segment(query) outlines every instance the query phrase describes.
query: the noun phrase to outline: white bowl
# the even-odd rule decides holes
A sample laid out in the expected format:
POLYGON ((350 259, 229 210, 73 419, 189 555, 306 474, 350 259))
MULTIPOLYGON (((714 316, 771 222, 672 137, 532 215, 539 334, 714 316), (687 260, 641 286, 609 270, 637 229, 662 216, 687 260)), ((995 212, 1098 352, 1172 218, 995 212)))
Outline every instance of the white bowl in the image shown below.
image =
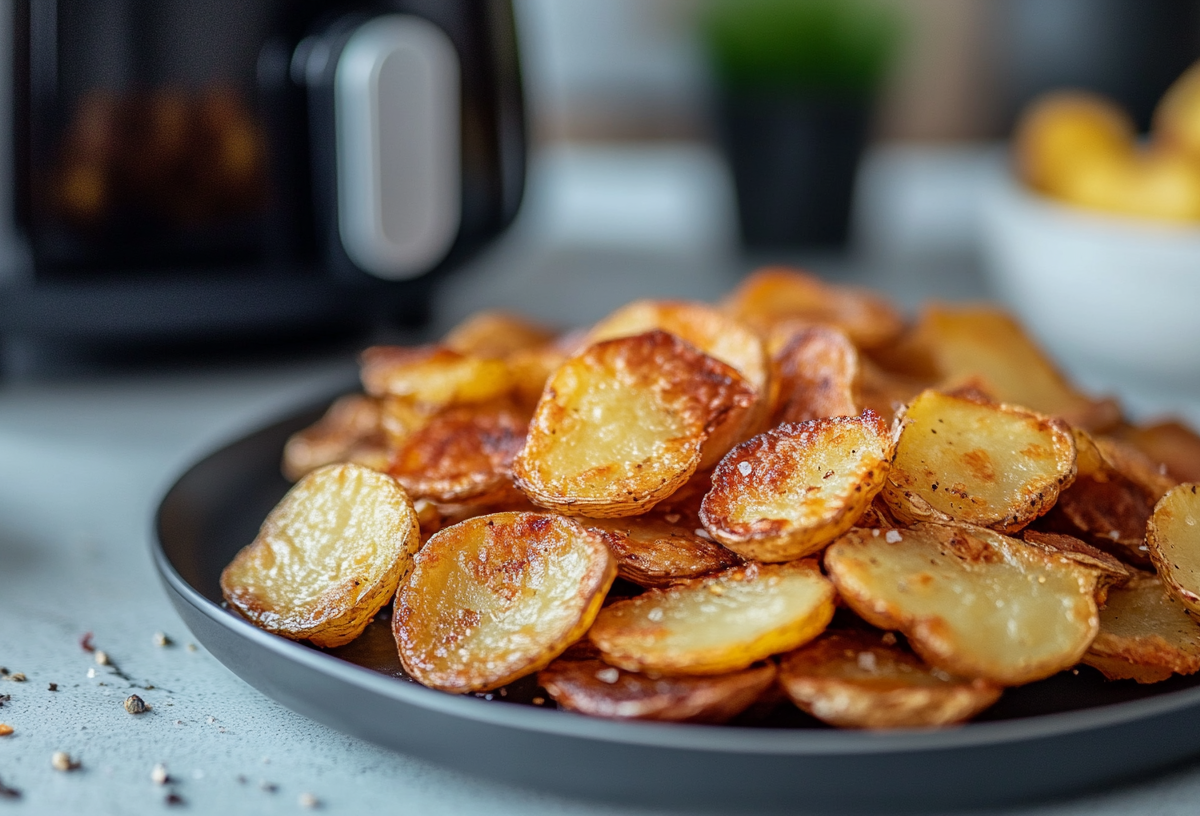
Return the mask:
POLYGON ((1071 361, 1145 381, 1174 386, 1191 385, 1200 379, 1200 226, 1177 225, 1104 214, 1063 205, 1030 192, 1007 178, 990 189, 983 206, 982 235, 985 265, 994 286, 1052 353, 1071 361))

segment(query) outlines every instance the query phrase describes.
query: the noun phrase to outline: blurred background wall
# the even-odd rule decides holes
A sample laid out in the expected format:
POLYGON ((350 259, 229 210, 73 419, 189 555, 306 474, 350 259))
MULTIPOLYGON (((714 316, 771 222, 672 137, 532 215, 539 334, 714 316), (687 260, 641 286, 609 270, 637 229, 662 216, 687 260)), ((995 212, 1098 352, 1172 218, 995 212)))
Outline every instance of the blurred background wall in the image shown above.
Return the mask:
MULTIPOLYGON (((874 133, 881 139, 932 142, 998 138, 1005 136, 1019 107, 1040 91, 1068 84, 1106 92, 1129 109, 1144 128, 1155 100, 1200 52, 1200 4, 1192 0, 882 0, 880 5, 893 8, 903 21, 903 43, 879 101, 874 133)), ((683 139, 708 137, 708 68, 694 32, 705 0, 516 0, 535 133, 542 140, 683 139)))

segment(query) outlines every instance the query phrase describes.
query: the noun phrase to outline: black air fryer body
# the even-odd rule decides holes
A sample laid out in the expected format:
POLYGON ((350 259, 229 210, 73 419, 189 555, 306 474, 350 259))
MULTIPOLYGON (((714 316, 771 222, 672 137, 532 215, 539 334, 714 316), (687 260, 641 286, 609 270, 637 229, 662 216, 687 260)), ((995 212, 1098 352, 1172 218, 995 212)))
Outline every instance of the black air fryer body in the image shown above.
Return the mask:
POLYGON ((135 340, 292 331, 418 320, 426 308, 432 281, 503 231, 516 214, 523 188, 525 154, 522 97, 511 5, 507 0, 390 0, 362 3, 327 0, 16 0, 13 10, 13 179, 15 223, 32 260, 19 280, 0 289, 0 336, 135 340))

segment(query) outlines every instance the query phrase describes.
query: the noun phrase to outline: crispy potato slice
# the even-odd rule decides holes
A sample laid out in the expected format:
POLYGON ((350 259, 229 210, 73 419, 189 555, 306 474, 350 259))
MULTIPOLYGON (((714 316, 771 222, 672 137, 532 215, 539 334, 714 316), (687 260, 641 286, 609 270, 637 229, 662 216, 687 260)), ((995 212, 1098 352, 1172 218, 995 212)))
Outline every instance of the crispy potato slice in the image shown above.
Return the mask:
POLYGON ((841 330, 860 348, 875 348, 891 342, 902 332, 904 325, 903 317, 892 305, 875 293, 866 290, 829 284, 815 276, 798 270, 779 267, 767 267, 753 273, 722 303, 725 312, 764 333, 768 332, 773 325, 784 320, 798 320, 813 324, 829 325, 841 330))
POLYGON ((1173 488, 1157 503, 1146 527, 1146 540, 1150 556, 1169 592, 1191 611, 1200 615, 1200 494, 1195 483, 1184 483, 1173 488))
POLYGON ((825 567, 845 603, 872 625, 905 633, 915 651, 929 663, 950 673, 1015 686, 1045 677, 1077 663, 1098 631, 1098 611, 1094 595, 1099 573, 1063 557, 1054 556, 1016 540, 982 528, 921 523, 905 530, 852 530, 825 550, 825 567))
POLYGON ((1001 696, 1002 687, 984 680, 955 677, 925 664, 913 653, 897 644, 894 635, 862 629, 828 630, 813 642, 781 657, 779 681, 796 705, 813 716, 837 727, 878 729, 935 727, 964 722, 992 704, 1001 696))
POLYGON ((503 358, 515 352, 549 343, 555 336, 556 332, 517 315, 497 310, 485 310, 473 314, 450 330, 443 339, 442 343, 446 348, 464 355, 486 358, 503 358))
POLYGON ((588 337, 589 344, 615 338, 632 336, 656 329, 668 332, 691 344, 701 351, 733 368, 752 386, 761 393, 765 392, 768 380, 768 364, 762 341, 754 332, 714 307, 696 302, 640 300, 626 305, 594 325, 588 337))
POLYGON ((997 401, 1022 406, 1036 412, 1066 419, 1071 425, 1091 430, 1102 430, 1115 426, 1120 420, 1120 408, 1111 400, 1094 400, 1076 391, 1010 315, 994 307, 935 304, 927 307, 915 329, 895 346, 877 353, 876 358, 886 369, 921 380, 938 382, 947 389, 972 381, 982 381, 997 401))
POLYGON ((1044 526, 1049 529, 1076 535, 1130 563, 1140 567, 1150 566, 1150 556, 1145 541, 1146 526, 1155 504, 1173 484, 1173 480, 1158 472, 1152 462, 1127 445, 1104 439, 1094 439, 1078 429, 1075 433, 1080 471, 1074 483, 1061 494, 1055 507, 1046 517, 1044 526))
POLYGON ((716 540, 743 557, 769 562, 788 561, 817 552, 854 525, 884 485, 895 444, 889 429, 879 416, 869 411, 858 417, 836 417, 780 426, 739 445, 724 458, 714 472, 712 489, 702 501, 700 516, 706 530, 716 540))
POLYGON ((416 556, 414 572, 396 595, 393 630, 404 670, 426 686, 453 693, 490 690, 544 667, 584 634, 593 621, 616 574, 616 566, 601 537, 572 519, 545 513, 499 513, 473 518, 435 533, 416 556))
POLYGON ((784 423, 797 423, 825 417, 858 415, 860 411, 856 397, 860 371, 858 351, 843 332, 828 326, 808 326, 798 329, 788 322, 770 342, 774 384, 769 424, 771 428, 784 423))
POLYGON ((385 469, 388 456, 386 437, 381 429, 380 407, 377 400, 360 394, 350 394, 337 399, 316 423, 292 435, 285 444, 282 460, 282 472, 289 481, 296 481, 306 474, 320 467, 340 462, 353 462, 380 470, 385 469))
POLYGON ((731 413, 723 423, 712 431, 707 449, 712 452, 700 466, 707 467, 715 463, 726 450, 764 427, 769 407, 770 385, 769 378, 770 368, 762 340, 746 326, 711 306, 694 302, 641 300, 628 304, 595 325, 588 336, 589 344, 609 339, 632 336, 656 329, 670 333, 692 345, 702 352, 734 369, 755 390, 755 404, 749 411, 731 413))
POLYGON ((770 662, 728 674, 709 676, 652 677, 611 667, 599 660, 560 660, 539 672, 538 682, 562 708, 594 716, 619 719, 637 719, 674 722, 723 723, 739 714, 757 701, 775 679, 776 667, 770 662))
POLYGON ((229 605, 258 627, 294 640, 308 640, 320 647, 342 646, 359 636, 375 614, 388 602, 412 567, 412 555, 419 546, 417 515, 405 491, 390 476, 353 464, 323 466, 303 477, 267 517, 253 542, 241 550, 220 576, 222 592, 229 605))
POLYGON ((1050 554, 1068 559, 1080 565, 1097 571, 1099 575, 1097 586, 1097 603, 1104 605, 1111 587, 1125 585, 1130 579, 1133 573, 1111 554, 1092 546, 1073 536, 1057 533, 1031 530, 1027 529, 1021 535, 1025 543, 1050 554))
POLYGON ((1179 482, 1200 482, 1200 437, 1189 427, 1177 420, 1167 420, 1151 425, 1128 428, 1121 430, 1121 437, 1140 450, 1151 460, 1164 465, 1169 476, 1179 482))
POLYGON ((546 384, 555 371, 566 361, 569 355, 555 344, 547 344, 542 346, 517 350, 505 358, 514 384, 514 397, 518 404, 532 411, 541 397, 546 384))
POLYGON ((600 532, 617 561, 619 576, 643 587, 664 587, 736 566, 741 560, 732 552, 696 532, 697 528, 688 529, 680 525, 681 517, 676 513, 675 523, 668 522, 661 513, 620 519, 600 519, 588 521, 587 525, 600 532))
POLYGON ((949 395, 930 390, 919 395, 906 409, 894 459, 881 495, 893 516, 902 522, 933 521, 959 521, 1009 532, 1021 529, 1053 506, 1061 490, 1075 478, 1075 440, 1065 422, 1012 406, 994 404, 963 396, 949 395))
POLYGON ((639 335, 598 342, 564 364, 552 377, 536 409, 525 446, 517 456, 513 468, 517 484, 535 504, 569 514, 596 517, 628 516, 646 512, 685 483, 705 458, 705 446, 714 430, 724 424, 731 415, 751 409, 757 394, 732 368, 698 351, 672 334, 656 330, 639 335))
POLYGON ((395 453, 388 470, 405 488, 412 497, 429 499, 442 503, 487 503, 518 495, 513 486, 510 473, 513 458, 524 442, 528 426, 528 413, 502 403, 483 406, 464 406, 446 409, 413 434, 395 453))
POLYGON ((361 378, 366 392, 376 397, 391 396, 408 398, 428 409, 459 404, 486 402, 507 396, 514 389, 514 380, 505 360, 463 354, 442 346, 432 345, 416 347, 377 346, 366 349, 361 356, 361 378))
POLYGON ((390 448, 399 448, 416 432, 425 427, 438 412, 440 408, 419 403, 408 397, 400 397, 386 396, 377 400, 380 414, 380 426, 390 448))
POLYGON ((771 655, 798 647, 825 630, 834 612, 834 590, 812 559, 776 565, 746 565, 669 589, 651 590, 637 597, 613 603, 602 610, 588 635, 607 663, 631 671, 695 675, 721 674, 742 669, 771 655))
POLYGON ((1098 669, 1110 680, 1132 679, 1140 683, 1160 682, 1175 674, 1192 674, 1200 669, 1200 625, 1189 616, 1182 604, 1169 594, 1157 576, 1139 573, 1123 587, 1112 589, 1106 606, 1100 611, 1100 632, 1081 661, 1098 669))

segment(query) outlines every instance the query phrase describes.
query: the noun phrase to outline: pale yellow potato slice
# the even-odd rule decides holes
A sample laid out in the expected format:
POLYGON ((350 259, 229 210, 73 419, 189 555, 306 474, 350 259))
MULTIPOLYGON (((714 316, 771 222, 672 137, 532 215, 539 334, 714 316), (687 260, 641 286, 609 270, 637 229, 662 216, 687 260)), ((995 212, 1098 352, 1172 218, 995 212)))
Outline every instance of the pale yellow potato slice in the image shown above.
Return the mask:
POLYGON ((1193 613, 1200 614, 1200 494, 1195 483, 1184 483, 1173 488, 1157 503, 1147 525, 1146 540, 1150 556, 1169 592, 1193 613))
POLYGON ((414 499, 423 498, 442 503, 493 503, 519 495, 512 484, 511 465, 513 458, 524 443, 528 425, 528 414, 508 404, 494 404, 448 408, 429 420, 426 425, 413 433, 395 452, 387 471, 396 478, 414 499))
POLYGON ((860 375, 859 354, 844 332, 828 326, 806 326, 799 328, 788 322, 774 332, 770 341, 774 385, 769 423, 770 428, 785 423, 795 423, 832 416, 854 416, 861 413, 856 396, 860 375))
POLYGON ((932 665, 953 674, 989 680, 1002 685, 1018 685, 1049 676, 1078 662, 1098 632, 1098 610, 1094 595, 1099 573, 1061 556, 1055 556, 998 533, 981 528, 923 523, 904 530, 852 530, 826 549, 824 564, 844 603, 876 627, 903 631, 915 651, 932 665))
POLYGON ((1140 683, 1160 682, 1175 674, 1192 674, 1200 669, 1200 626, 1187 612, 1184 606, 1167 592, 1160 577, 1140 573, 1124 586, 1111 589, 1106 606, 1100 611, 1100 632, 1081 661, 1098 669, 1109 679, 1133 679, 1140 683))
POLYGON ((396 596, 392 626, 402 666, 416 680, 429 687, 453 693, 490 690, 545 667, 585 633, 593 621, 616 574, 616 566, 600 535, 565 517, 542 513, 502 513, 474 517, 435 533, 415 557, 415 568, 396 596))
POLYGON ((485 310, 473 314, 451 329, 441 342, 448 349, 466 355, 487 358, 503 358, 515 352, 549 343, 556 336, 554 331, 517 315, 497 310, 485 310))
POLYGON ((385 469, 390 455, 386 435, 382 430, 379 400, 360 394, 350 394, 337 399, 316 423, 292 435, 285 444, 282 460, 282 472, 289 481, 296 481, 309 472, 325 465, 343 462, 353 462, 377 469, 385 469))
POLYGON ((902 332, 904 325, 903 317, 897 309, 876 293, 866 290, 830 284, 813 275, 799 270, 780 267, 766 267, 751 274, 720 306, 728 314, 765 334, 777 323, 787 320, 832 326, 842 331, 860 348, 876 348, 891 342, 902 332))
POLYGON ((926 390, 907 407, 891 468, 881 494, 892 515, 901 522, 934 521, 959 521, 1009 532, 1019 530, 1053 506, 1061 490, 1072 482, 1076 473, 1074 437, 1065 422, 1015 407, 926 390))
POLYGON ((433 345, 416 347, 377 346, 366 349, 361 356, 361 379, 367 393, 379 397, 389 396, 407 398, 426 409, 433 409, 451 405, 485 402, 508 396, 516 384, 505 360, 464 354, 442 346, 433 345))
POLYGON ((765 562, 791 561, 819 551, 855 524, 885 484, 895 440, 881 417, 869 411, 858 417, 836 417, 780 426, 739 445, 724 458, 714 472, 711 491, 704 497, 699 514, 706 530, 717 541, 742 556, 765 562))
POLYGON ((239 552, 221 574, 222 593, 229 605, 256 626, 294 640, 308 640, 320 647, 342 646, 360 635, 375 614, 390 600, 412 567, 412 555, 419 546, 417 515, 405 492, 392 477, 351 463, 321 467, 302 478, 267 517, 254 541, 239 552))
POLYGON ((834 612, 834 589, 811 559, 782 564, 741 566, 670 589, 651 590, 632 599, 617 601, 602 610, 588 635, 609 664, 631 671, 669 674, 714 675, 743 669, 769 656, 798 647, 825 630, 834 612))
POLYGON ((938 727, 966 721, 994 703, 1002 694, 1002 687, 984 680, 956 677, 929 666, 909 650, 897 644, 895 634, 859 629, 829 630, 810 643, 780 658, 779 682, 797 706, 818 719, 838 727, 876 729, 938 727))
POLYGON ((674 722, 723 723, 736 716, 756 702, 775 679, 776 667, 770 662, 732 673, 712 676, 649 676, 612 667, 599 660, 558 660, 539 673, 538 682, 562 708, 594 716, 617 719, 637 719, 674 722))
POLYGON ((673 335, 656 329, 645 334, 598 342, 566 362, 552 377, 534 413, 526 443, 514 461, 513 470, 517 485, 535 504, 568 514, 603 518, 636 515, 647 511, 683 485, 702 462, 713 431, 728 422, 731 415, 751 409, 758 395, 732 368, 702 353, 673 335))
POLYGON ((656 512, 649 515, 616 519, 591 519, 586 524, 601 533, 617 561, 619 576, 643 587, 666 587, 682 581, 707 575, 737 565, 741 560, 731 551, 709 539, 702 529, 681 527, 682 518, 677 514, 674 523, 667 521, 662 514, 656 512))
POLYGON ((982 382, 997 401, 1022 406, 1033 411, 1067 420, 1071 425, 1089 430, 1105 430, 1120 422, 1120 410, 1112 400, 1092 399, 1075 390, 1022 328, 1008 313, 994 307, 933 304, 926 307, 917 326, 897 344, 876 354, 876 358, 887 369, 919 379, 941 383, 947 389, 971 382, 982 382))

